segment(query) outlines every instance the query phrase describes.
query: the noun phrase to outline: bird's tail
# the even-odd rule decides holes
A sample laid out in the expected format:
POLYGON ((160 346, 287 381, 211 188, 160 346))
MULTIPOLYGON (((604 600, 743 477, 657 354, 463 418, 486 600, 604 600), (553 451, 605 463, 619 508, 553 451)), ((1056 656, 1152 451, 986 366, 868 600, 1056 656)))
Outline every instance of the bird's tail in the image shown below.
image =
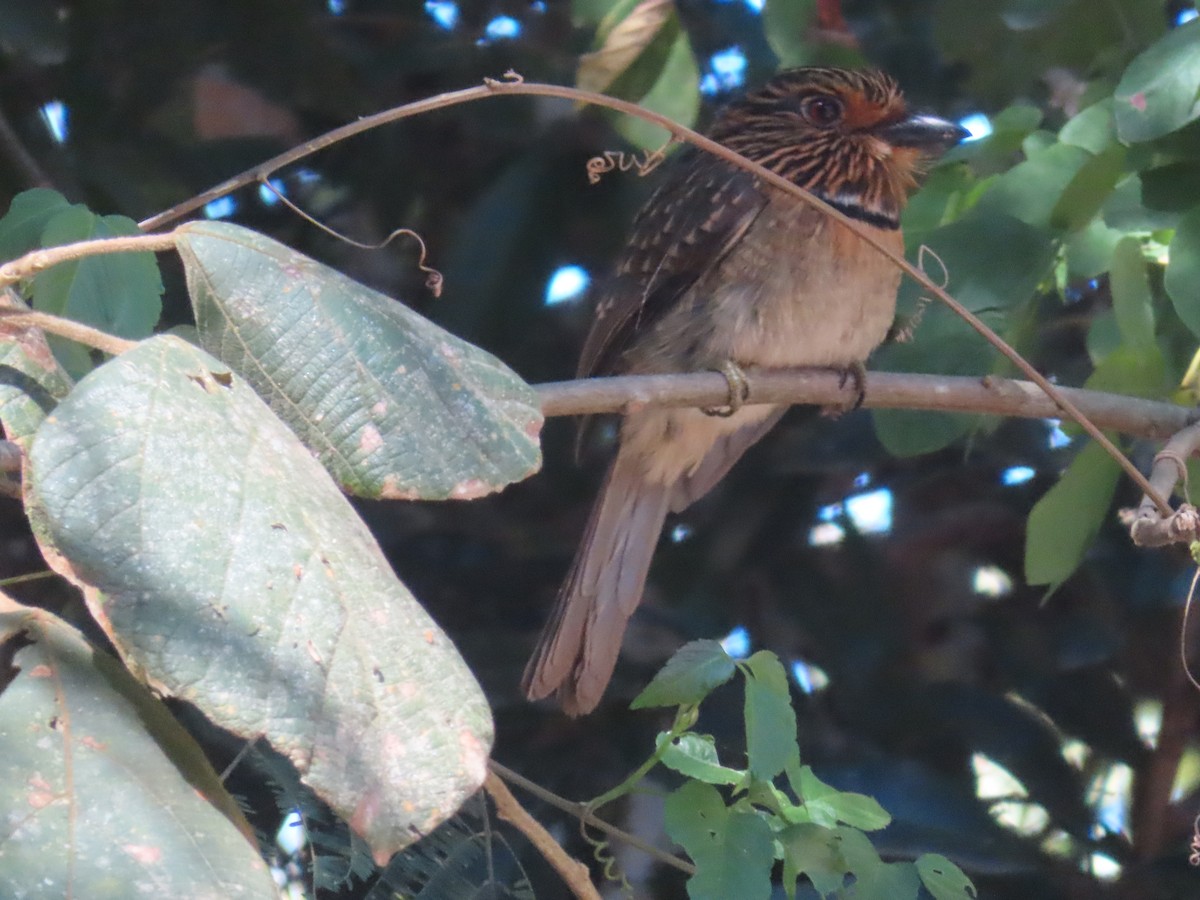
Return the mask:
POLYGON ((640 462, 625 452, 619 452, 610 467, 590 515, 581 544, 556 601, 555 607, 523 675, 523 690, 530 700, 540 699, 555 691, 565 712, 576 716, 591 711, 598 703, 613 673, 627 623, 640 601, 651 559, 667 512, 669 485, 645 482, 640 462))

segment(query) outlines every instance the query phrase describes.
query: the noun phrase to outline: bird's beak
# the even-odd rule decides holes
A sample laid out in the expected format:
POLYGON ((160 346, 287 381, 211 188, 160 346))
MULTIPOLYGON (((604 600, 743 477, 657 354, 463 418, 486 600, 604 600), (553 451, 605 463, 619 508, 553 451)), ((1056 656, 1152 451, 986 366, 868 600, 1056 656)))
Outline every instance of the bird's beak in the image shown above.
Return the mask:
POLYGON ((898 121, 885 125, 876 133, 894 147, 913 148, 932 155, 940 154, 957 144, 970 134, 967 130, 954 123, 934 116, 914 114, 898 121))

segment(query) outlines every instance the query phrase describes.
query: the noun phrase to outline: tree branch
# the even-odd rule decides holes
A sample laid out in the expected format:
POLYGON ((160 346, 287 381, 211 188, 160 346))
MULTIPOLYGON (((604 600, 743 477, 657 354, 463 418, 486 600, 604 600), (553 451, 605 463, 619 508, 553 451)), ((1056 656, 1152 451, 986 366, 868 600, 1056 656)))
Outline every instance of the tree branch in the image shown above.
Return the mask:
POLYGON ((691 863, 673 856, 600 818, 590 811, 586 804, 569 801, 527 779, 493 759, 488 762, 493 773, 527 791, 550 805, 645 853, 653 858, 690 876, 695 874, 695 867, 691 863))
MULTIPOLYGON (((1038 386, 1022 381, 992 376, 981 377, 869 372, 865 382, 864 407, 905 409, 1044 419, 1063 417, 1063 412, 1038 386)), ((699 407, 720 405, 728 400, 728 385, 723 375, 715 371, 689 374, 611 377, 547 383, 536 386, 543 413, 546 417, 627 411, 630 407, 699 407)), ((1196 410, 1174 404, 1088 390, 1059 387, 1059 391, 1101 428, 1155 441, 1169 437, 1200 418, 1196 410)), ((841 385, 841 373, 822 369, 766 370, 748 369, 749 403, 806 403, 826 406, 841 405, 854 400, 854 387, 841 385)))
POLYGON ((557 842, 518 802, 493 769, 487 773, 484 787, 496 806, 497 815, 517 828, 535 847, 565 882, 575 896, 584 900, 601 900, 600 895, 591 882, 587 867, 567 854, 557 842))

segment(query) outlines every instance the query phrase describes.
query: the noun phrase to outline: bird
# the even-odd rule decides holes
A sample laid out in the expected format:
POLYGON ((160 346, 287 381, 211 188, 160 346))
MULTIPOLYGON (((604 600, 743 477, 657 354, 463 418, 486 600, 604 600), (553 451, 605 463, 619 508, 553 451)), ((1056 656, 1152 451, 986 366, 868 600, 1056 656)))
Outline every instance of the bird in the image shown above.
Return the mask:
MULTIPOLYGON (((737 403, 736 376, 745 368, 831 367, 861 376, 865 359, 883 341, 893 323, 900 273, 896 266, 852 231, 800 199, 717 157, 690 147, 671 158, 661 184, 637 214, 613 276, 599 289, 590 330, 581 351, 577 375, 656 374, 717 369, 730 378, 731 404, 723 410, 645 408, 628 412, 621 422, 616 451, 584 529, 583 538, 522 678, 523 692, 532 701, 555 694, 564 712, 576 717, 597 707, 615 668, 626 626, 641 600, 653 552, 668 511, 681 511, 707 493, 780 418, 787 406, 737 403)), ((899 216, 923 166, 967 135, 961 127, 940 118, 910 112, 896 80, 881 71, 806 66, 781 72, 717 112, 707 136, 821 198, 899 254, 904 252, 899 216)))

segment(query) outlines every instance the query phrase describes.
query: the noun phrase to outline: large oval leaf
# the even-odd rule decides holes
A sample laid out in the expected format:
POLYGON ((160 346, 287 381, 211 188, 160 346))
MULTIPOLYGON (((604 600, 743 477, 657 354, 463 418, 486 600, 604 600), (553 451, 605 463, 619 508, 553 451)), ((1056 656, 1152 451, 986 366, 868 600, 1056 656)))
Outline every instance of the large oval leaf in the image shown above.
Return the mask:
POLYGON ((540 467, 539 435, 542 419, 534 391, 494 356, 457 338, 397 302, 258 233, 226 223, 192 223, 179 230, 178 248, 184 263, 202 345, 245 377, 281 418, 310 446, 344 489, 367 498, 467 499, 485 495, 535 472, 540 467))
POLYGON ((245 737, 262 736, 294 762, 305 781, 362 835, 380 860, 434 828, 481 784, 493 730, 482 693, 453 646, 392 573, 375 541, 325 471, 245 383, 204 352, 172 336, 146 341, 85 378, 38 431, 30 451, 29 497, 42 547, 58 570, 89 586, 88 604, 134 671, 159 689, 192 702, 219 725, 245 737))
POLYGON ((0 845, 0 896, 128 898, 139 884, 159 897, 224 898, 276 898, 275 885, 253 843, 250 828, 198 747, 160 703, 115 660, 86 642, 78 632, 47 612, 22 606, 0 593, 0 657, 12 666, 0 683, 0 802, 9 816, 0 845))
POLYGON ((1122 141, 1129 143, 1151 140, 1177 130, 1200 116, 1200 101, 1196 98, 1200 92, 1200 21, 1192 21, 1174 29, 1135 58, 1128 66, 1114 92, 1114 107, 1117 132, 1122 141))

